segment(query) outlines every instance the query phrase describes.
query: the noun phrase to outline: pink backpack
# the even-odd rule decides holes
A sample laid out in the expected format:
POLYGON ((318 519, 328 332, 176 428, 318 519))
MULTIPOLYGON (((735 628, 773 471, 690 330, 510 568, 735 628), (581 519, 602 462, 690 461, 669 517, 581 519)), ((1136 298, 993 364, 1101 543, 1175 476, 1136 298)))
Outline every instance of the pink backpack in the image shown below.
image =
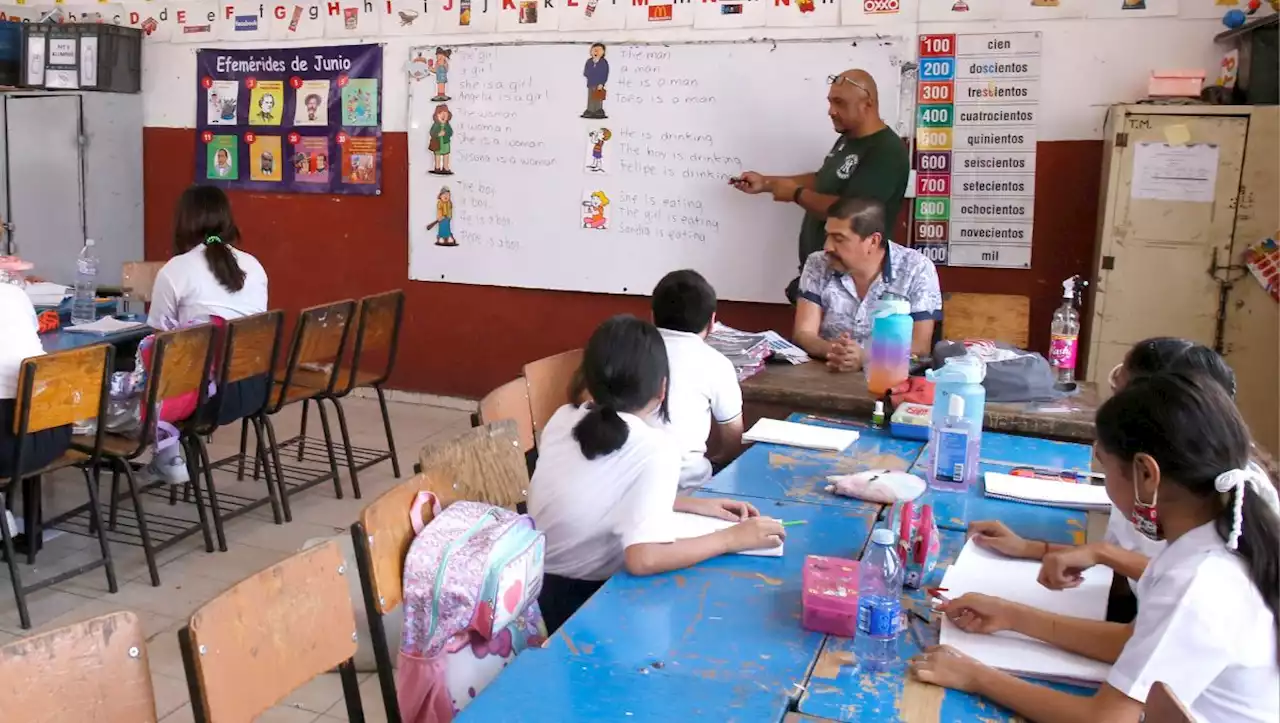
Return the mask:
POLYGON ((535 529, 532 518, 488 504, 460 500, 442 510, 433 493, 420 492, 410 512, 416 535, 406 558, 403 576, 404 622, 397 679, 398 703, 404 723, 444 723, 478 694, 517 653, 545 641, 545 627, 536 601, 541 587, 546 537, 535 529), (429 503, 436 514, 429 525, 422 525, 422 508, 429 503))

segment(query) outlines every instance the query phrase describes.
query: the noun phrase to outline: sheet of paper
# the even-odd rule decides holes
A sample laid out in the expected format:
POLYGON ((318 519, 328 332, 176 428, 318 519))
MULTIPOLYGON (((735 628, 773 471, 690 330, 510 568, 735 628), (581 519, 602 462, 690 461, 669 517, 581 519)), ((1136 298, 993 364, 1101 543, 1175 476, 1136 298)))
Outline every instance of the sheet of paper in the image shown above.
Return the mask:
POLYGON ((1163 132, 1167 143, 1172 146, 1178 146, 1188 144, 1192 138, 1189 130, 1185 124, 1173 124, 1165 127, 1163 132))
POLYGON ((1108 510, 1112 506, 1104 486, 1030 477, 1020 477, 994 472, 986 472, 984 476, 986 496, 1050 506, 1086 510, 1108 510))
POLYGON ((859 438, 859 433, 854 430, 839 429, 761 418, 743 437, 744 441, 769 443, 795 447, 831 451, 843 451, 853 444, 859 438))
POLYGON ((65 327, 64 331, 75 333, 83 333, 104 336, 141 327, 145 325, 138 322, 129 322, 121 321, 111 317, 104 317, 92 323, 65 327))
MULTIPOLYGON (((735 523, 725 520, 681 512, 674 512, 672 519, 673 528, 672 532, 676 539, 687 539, 704 536, 733 526, 735 523)), ((743 551, 737 554, 758 556, 781 557, 786 543, 777 547, 743 551)))
MULTIPOLYGON (((1043 587, 1037 581, 1040 562, 1010 559, 982 549, 970 540, 945 574, 941 585, 953 599, 968 592, 977 592, 1025 604, 1045 611, 1092 620, 1104 620, 1112 577, 1112 571, 1104 566, 1096 566, 1085 571, 1083 584, 1071 590, 1053 591, 1043 587)), ((990 666, 1028 677, 1065 681, 1099 683, 1105 680, 1111 666, 1054 647, 1010 631, 987 635, 965 633, 943 616, 939 643, 951 646, 990 666)))
POLYGON ((1219 149, 1215 144, 1172 145, 1165 143, 1142 142, 1137 144, 1134 151, 1131 191, 1132 199, 1184 202, 1214 202, 1219 154, 1219 149))
POLYGON ((70 291, 69 287, 51 282, 34 282, 26 284, 25 291, 35 306, 58 306, 70 291))

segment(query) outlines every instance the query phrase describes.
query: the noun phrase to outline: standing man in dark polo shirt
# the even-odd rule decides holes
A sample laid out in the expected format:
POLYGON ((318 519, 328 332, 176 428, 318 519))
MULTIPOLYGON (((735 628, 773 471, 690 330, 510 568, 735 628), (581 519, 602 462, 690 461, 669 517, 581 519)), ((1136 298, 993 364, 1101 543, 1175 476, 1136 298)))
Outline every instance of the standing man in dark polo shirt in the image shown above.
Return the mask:
MULTIPOLYGON (((828 210, 838 199, 855 197, 878 200, 884 205, 888 229, 895 227, 910 171, 908 152, 901 139, 880 117, 877 86, 871 75, 862 69, 853 69, 829 78, 829 114, 834 128, 840 135, 817 172, 795 176, 765 176, 753 171, 746 172, 732 184, 747 194, 771 193, 775 201, 800 205, 806 212, 799 235, 799 261, 802 266, 809 255, 823 248, 826 236, 824 226, 828 210)), ((787 297, 794 304, 797 298, 798 278, 788 286, 787 297)))

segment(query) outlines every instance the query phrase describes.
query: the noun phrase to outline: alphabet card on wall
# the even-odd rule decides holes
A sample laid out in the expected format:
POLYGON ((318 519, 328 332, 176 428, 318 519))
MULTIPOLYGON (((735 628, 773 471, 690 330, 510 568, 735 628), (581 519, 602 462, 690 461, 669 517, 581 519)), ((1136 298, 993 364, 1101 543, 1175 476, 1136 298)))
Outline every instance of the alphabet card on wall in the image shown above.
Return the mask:
POLYGON ((627 29, 651 29, 671 27, 690 27, 694 24, 696 5, 692 0, 642 0, 634 1, 627 9, 627 29))
POLYGON ((563 6, 559 13, 559 30, 564 31, 601 30, 614 30, 626 28, 628 3, 617 0, 562 0, 563 6))
POLYGON ((559 3, 549 0, 501 0, 499 8, 497 28, 499 32, 520 32, 553 31, 557 30, 560 11, 559 3))
MULTIPOLYGON (((1178 15, 1178 0, 1090 0, 1090 5, 1087 12, 1087 18, 1123 18, 1170 16, 1178 15)), ((1203 0, 1207 3, 1212 0, 1203 0)))
POLYGON ((841 21, 843 25, 891 25, 917 22, 919 0, 842 0, 841 21))
POLYGON ((321 8, 326 12, 325 24, 325 37, 341 38, 346 37, 361 37, 377 35, 382 14, 374 4, 379 0, 326 0, 321 8))
POLYGON ((317 2, 304 2, 277 3, 271 7, 271 23, 269 31, 271 40, 299 40, 320 38, 324 36, 325 28, 325 8, 317 2))
POLYGON ((147 41, 170 41, 173 27, 170 21, 173 11, 169 6, 156 3, 125 4, 122 25, 142 30, 147 41))
POLYGON ((263 4, 253 4, 245 0, 223 1, 220 6, 219 24, 219 35, 222 40, 237 41, 266 40, 270 35, 270 25, 267 19, 267 6, 263 4))
POLYGON ((380 21, 381 34, 386 35, 417 35, 433 32, 436 12, 433 13, 431 0, 378 0, 378 7, 383 16, 380 21))
POLYGON ((1044 20, 1078 18, 1084 17, 1086 9, 1086 0, 1004 0, 1003 20, 1044 20))
POLYGON ((492 33, 497 27, 500 3, 504 0, 437 0, 439 7, 435 22, 435 31, 439 33, 460 34, 475 34, 492 33))
POLYGON ((1003 0, 919 0, 919 22, 953 22, 994 20, 1000 16, 1003 0))
POLYGON ((770 27, 828 27, 840 25, 840 0, 772 0, 767 4, 766 25, 770 27))
POLYGON ((711 0, 698 5, 694 15, 694 27, 701 29, 727 29, 757 27, 763 27, 766 21, 768 0, 711 0))
POLYGON ((192 2, 190 3, 174 3, 169 6, 169 11, 173 17, 173 26, 171 41, 177 43, 201 43, 215 40, 220 9, 215 2, 192 2))

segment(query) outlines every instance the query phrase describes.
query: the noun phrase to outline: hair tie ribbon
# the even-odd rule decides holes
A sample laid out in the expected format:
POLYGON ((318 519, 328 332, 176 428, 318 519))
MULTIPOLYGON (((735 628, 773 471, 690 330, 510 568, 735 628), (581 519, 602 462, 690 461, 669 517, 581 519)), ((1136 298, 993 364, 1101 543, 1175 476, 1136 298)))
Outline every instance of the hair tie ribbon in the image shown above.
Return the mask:
POLYGON ((1215 477, 1215 490, 1220 493, 1232 493, 1233 515, 1232 526, 1226 541, 1227 547, 1232 550, 1238 549, 1239 538, 1242 533, 1244 492, 1247 485, 1274 511, 1280 512, 1280 499, 1275 488, 1265 474, 1251 464, 1247 468, 1227 470, 1215 477))
POLYGON ((206 246, 210 246, 216 244, 222 244, 223 240, 219 236, 215 235, 211 235, 206 238, 204 242, 206 246))

